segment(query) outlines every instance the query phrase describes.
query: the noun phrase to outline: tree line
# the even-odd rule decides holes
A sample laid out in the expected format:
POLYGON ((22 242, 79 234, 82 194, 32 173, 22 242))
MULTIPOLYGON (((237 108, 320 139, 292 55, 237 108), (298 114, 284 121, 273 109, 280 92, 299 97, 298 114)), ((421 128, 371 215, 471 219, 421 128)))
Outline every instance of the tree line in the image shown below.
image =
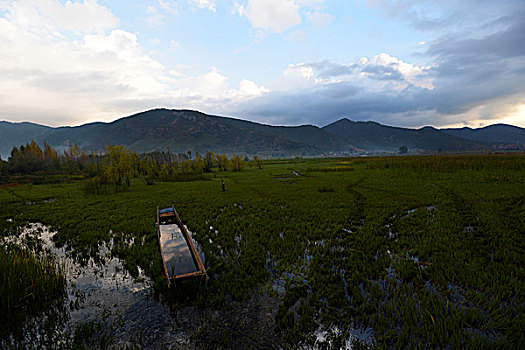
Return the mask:
POLYGON ((0 176, 4 178, 17 175, 80 175, 91 178, 96 178, 98 182, 114 184, 118 186, 129 186, 133 177, 143 176, 147 184, 152 184, 156 181, 184 181, 200 179, 207 173, 214 173, 228 171, 242 171, 246 165, 262 168, 263 162, 256 155, 251 162, 246 156, 243 160, 238 154, 231 157, 209 151, 202 155, 196 152, 195 159, 191 159, 191 152, 174 154, 169 151, 165 152, 156 151, 144 154, 139 154, 121 145, 105 145, 105 151, 97 153, 93 152, 87 153, 74 143, 70 143, 66 149, 60 153, 44 141, 43 149, 33 140, 23 145, 13 148, 7 161, 0 160, 0 176))

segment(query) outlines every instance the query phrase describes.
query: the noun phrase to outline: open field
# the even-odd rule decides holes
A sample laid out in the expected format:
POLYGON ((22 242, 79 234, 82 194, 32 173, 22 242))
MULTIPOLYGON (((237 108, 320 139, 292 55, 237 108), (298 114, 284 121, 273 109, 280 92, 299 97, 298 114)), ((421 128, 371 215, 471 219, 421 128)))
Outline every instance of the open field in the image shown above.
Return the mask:
POLYGON ((339 348, 350 342, 359 347, 410 348, 519 348, 525 345, 525 155, 479 155, 328 159, 267 161, 262 169, 247 166, 242 172, 223 172, 226 192, 221 190, 221 178, 210 176, 204 181, 178 182, 158 182, 150 187, 137 177, 124 191, 92 191, 87 180, 53 184, 5 186, 0 190, 0 233, 5 236, 16 234, 16 228, 28 223, 38 222, 56 228, 55 245, 67 245, 78 261, 96 260, 100 246, 112 240, 111 253, 123 260, 125 268, 134 276, 139 276, 139 268, 154 281, 154 290, 174 309, 192 305, 215 312, 207 313, 207 322, 193 330, 192 341, 199 347, 253 347, 259 344, 289 348, 310 346, 339 348), (169 291, 162 276, 155 229, 156 209, 175 205, 181 217, 203 249, 210 281, 206 284, 196 280, 169 291), (249 330, 240 315, 222 323, 222 316, 235 314, 237 305, 247 300, 263 303, 270 315, 272 330, 264 335, 249 330))

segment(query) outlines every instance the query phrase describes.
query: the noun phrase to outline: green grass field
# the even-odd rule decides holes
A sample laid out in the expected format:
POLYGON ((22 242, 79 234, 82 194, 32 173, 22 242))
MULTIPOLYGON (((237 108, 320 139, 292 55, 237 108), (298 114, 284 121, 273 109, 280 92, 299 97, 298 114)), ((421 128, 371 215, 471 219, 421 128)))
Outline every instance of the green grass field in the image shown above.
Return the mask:
MULTIPOLYGON (((104 191, 94 194, 86 180, 67 183, 11 186, 0 189, 0 231, 5 235, 26 222, 41 222, 58 230, 56 245, 68 244, 81 262, 95 255, 101 243, 114 238, 113 253, 123 259, 128 270, 137 276, 139 265, 156 283, 154 288, 176 307, 192 304, 218 310, 228 310, 231 301, 247 299, 257 292, 280 299, 273 326, 283 348, 313 345, 316 331, 325 331, 325 346, 338 348, 350 340, 359 347, 398 348, 525 348, 525 155, 478 155, 472 156, 435 156, 266 161, 262 170, 247 166, 242 172, 224 172, 226 192, 222 191, 220 178, 188 182, 158 182, 151 186, 136 178, 125 192, 104 191), (206 284, 195 281, 169 291, 162 279, 155 227, 156 207, 175 206, 184 222, 204 249, 210 281, 206 284), (132 236, 135 244, 127 245, 132 236)), ((221 325, 211 326, 201 334, 220 333, 221 325)), ((210 337, 209 347, 231 340, 210 337)), ((233 339, 234 344, 222 343, 225 347, 250 343, 242 339, 233 339)))

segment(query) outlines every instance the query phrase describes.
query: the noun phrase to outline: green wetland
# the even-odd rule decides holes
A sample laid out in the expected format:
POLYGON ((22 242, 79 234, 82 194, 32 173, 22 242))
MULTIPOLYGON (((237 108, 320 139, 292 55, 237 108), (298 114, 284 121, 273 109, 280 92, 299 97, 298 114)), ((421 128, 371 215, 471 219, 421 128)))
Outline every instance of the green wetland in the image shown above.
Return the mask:
POLYGON ((375 348, 525 348, 525 154, 496 155, 430 156, 371 158, 268 160, 258 166, 251 164, 240 171, 219 171, 175 182, 145 181, 142 175, 131 178, 129 187, 117 190, 80 177, 63 181, 45 181, 41 184, 0 184, 0 267, 2 271, 0 343, 7 347, 47 346, 71 348, 117 347, 230 348, 352 348, 356 349, 375 348), (156 208, 173 205, 204 252, 209 281, 194 279, 169 290, 163 278, 155 228, 156 208), (37 336, 27 335, 37 327, 37 336))

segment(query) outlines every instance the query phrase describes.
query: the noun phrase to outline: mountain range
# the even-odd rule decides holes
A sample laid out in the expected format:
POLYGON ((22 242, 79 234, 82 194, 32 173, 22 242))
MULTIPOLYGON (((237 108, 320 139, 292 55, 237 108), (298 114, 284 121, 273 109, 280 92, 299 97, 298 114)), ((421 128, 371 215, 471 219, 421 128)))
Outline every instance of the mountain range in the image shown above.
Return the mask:
POLYGON ((12 148, 33 140, 42 145, 45 141, 60 152, 71 143, 77 144, 86 151, 103 151, 105 144, 121 144, 139 153, 154 151, 165 151, 169 148, 172 153, 198 152, 202 154, 209 150, 226 154, 257 155, 265 157, 314 156, 341 155, 353 153, 397 152, 401 146, 407 147, 410 153, 487 151, 499 147, 525 148, 525 129, 509 125, 499 124, 477 129, 464 128, 460 129, 436 129, 432 127, 413 129, 387 126, 374 122, 357 122, 344 118, 321 128, 313 125, 289 126, 272 126, 234 118, 214 116, 190 110, 155 109, 119 119, 109 123, 96 122, 74 127, 51 127, 27 122, 15 123, 0 121, 0 154, 4 160, 9 156, 12 148))

